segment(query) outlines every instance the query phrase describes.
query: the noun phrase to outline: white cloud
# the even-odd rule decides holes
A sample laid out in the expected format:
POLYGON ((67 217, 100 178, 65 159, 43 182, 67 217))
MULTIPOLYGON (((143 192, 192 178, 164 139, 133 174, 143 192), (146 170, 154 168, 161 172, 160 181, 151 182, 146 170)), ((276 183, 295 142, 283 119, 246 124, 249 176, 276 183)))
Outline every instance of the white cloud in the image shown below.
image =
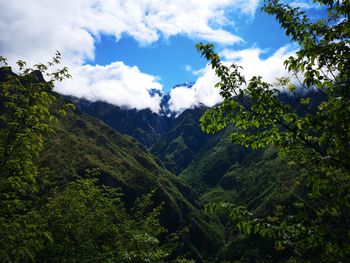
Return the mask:
POLYGON ((307 10, 308 9, 317 9, 321 8, 321 5, 312 1, 311 0, 307 1, 304 0, 303 2, 299 1, 294 1, 290 3, 290 7, 291 6, 295 8, 295 7, 299 7, 299 8, 307 10))
POLYGON ((73 64, 82 63, 83 59, 94 57, 94 40, 92 35, 83 27, 74 25, 73 21, 75 1, 64 3, 60 1, 21 1, 17 0, 11 1, 6 1, 0 0, 0 7, 1 11, 0 20, 0 31, 2 36, 0 40, 0 50, 1 54, 9 59, 12 63, 18 59, 23 59, 31 63, 35 63, 48 61, 53 55, 56 50, 60 50, 64 55, 65 61, 73 64))
POLYGON ((129 108, 134 108, 138 110, 148 108, 155 112, 159 112, 161 98, 157 93, 152 97, 149 93, 150 89, 162 90, 162 86, 154 76, 140 72, 137 67, 130 67, 121 62, 115 62, 109 65, 103 66, 96 65, 96 66, 87 65, 75 67, 72 73, 74 78, 63 82, 58 85, 57 91, 63 94, 86 98, 87 100, 95 101, 99 100, 123 107, 129 108))
POLYGON ((121 62, 116 62, 104 67, 83 66, 87 59, 93 60, 95 55, 95 43, 102 34, 112 35, 118 40, 125 34, 132 37, 142 45, 146 45, 156 41, 162 37, 166 38, 176 35, 183 35, 191 38, 230 45, 242 41, 240 37, 224 29, 229 23, 228 13, 237 12, 249 16, 253 16, 258 5, 258 0, 122 0, 27 0, 0 0, 0 54, 8 59, 11 66, 18 59, 23 59, 31 64, 49 61, 57 49, 62 53, 64 65, 68 66, 73 74, 75 79, 59 86, 59 91, 85 97, 94 100, 99 99, 118 104, 138 108, 149 107, 156 112, 155 102, 158 98, 149 98, 145 91, 152 85, 159 87, 155 78, 141 72, 137 69, 125 65, 121 62), (133 77, 127 77, 122 74, 116 78, 114 74, 117 67, 121 71, 130 73, 133 77), (133 92, 133 86, 138 86, 144 99, 133 92), (126 79, 134 84, 127 86, 126 79), (144 76, 149 76, 145 82, 144 76), (139 81, 133 80, 140 77, 139 81))
POLYGON ((233 62, 243 67, 242 73, 246 78, 248 80, 255 76, 261 76, 264 81, 271 83, 275 81, 276 77, 288 76, 290 75, 286 69, 283 63, 287 58, 294 54, 296 50, 289 45, 280 48, 270 56, 264 59, 261 58, 262 53, 263 54, 267 52, 258 48, 253 48, 236 51, 227 49, 223 50, 220 54, 226 61, 233 62))
POLYGON ((101 34, 113 35, 119 40, 123 34, 128 34, 141 44, 149 44, 158 40, 161 36, 168 37, 179 34, 193 38, 227 44, 232 44, 243 40, 241 38, 222 28, 227 22, 226 13, 233 10, 253 16, 258 5, 258 0, 164 0, 160 1, 148 0, 62 0, 58 1, 50 0, 41 1, 37 0, 24 1, 20 0, 0 0, 0 30, 1 34, 0 45, 0 53, 10 59, 25 59, 34 63, 45 61, 50 58, 55 50, 60 50, 69 61, 80 64, 87 58, 94 59, 94 41, 101 34))
MULTIPOLYGON (((274 82, 277 77, 289 76, 289 74, 285 68, 283 62, 290 56, 294 54, 295 50, 290 46, 286 46, 279 49, 269 57, 263 59, 260 55, 264 53, 264 51, 258 48, 253 48, 236 51, 228 49, 223 50, 220 54, 223 58, 226 65, 230 64, 233 62, 243 67, 242 72, 248 81, 252 76, 261 76, 263 80, 270 83, 274 82)), ((219 90, 213 87, 219 80, 214 71, 208 66, 196 72, 201 75, 196 82, 191 88, 183 87, 178 87, 172 90, 170 94, 171 95, 170 104, 170 109, 176 112, 180 113, 188 108, 193 108, 200 105, 204 105, 210 107, 223 101, 219 94, 219 90)))
POLYGON ((170 94, 169 107, 170 110, 180 113, 189 108, 193 108, 200 105, 204 105, 210 107, 222 102, 222 99, 219 93, 219 89, 214 88, 214 86, 219 80, 214 71, 208 66, 201 71, 203 75, 198 78, 196 82, 191 88, 187 87, 177 87, 171 90, 170 94))

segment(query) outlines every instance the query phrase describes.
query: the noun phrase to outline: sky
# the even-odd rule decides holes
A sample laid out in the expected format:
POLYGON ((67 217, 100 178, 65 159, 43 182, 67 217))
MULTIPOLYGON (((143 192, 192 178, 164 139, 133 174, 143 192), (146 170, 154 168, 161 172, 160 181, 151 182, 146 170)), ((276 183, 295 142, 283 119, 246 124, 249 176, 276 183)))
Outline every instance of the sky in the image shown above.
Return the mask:
MULTIPOLYGON (((18 59, 26 60, 29 65, 50 60, 58 49, 62 54, 62 65, 68 67, 73 78, 57 84, 55 90, 63 94, 80 97, 93 101, 100 100, 123 107, 140 110, 148 108, 154 112, 160 112, 161 94, 170 94, 169 109, 179 113, 188 108, 192 108, 202 104, 210 107, 223 101, 214 85, 219 80, 195 48, 197 42, 212 43, 225 63, 235 62, 243 67, 243 73, 248 79, 255 75, 262 76, 264 80, 271 82, 277 77, 288 75, 282 63, 299 48, 289 40, 273 17, 261 12, 262 1, 256 0, 73 0, 0 0, 0 55, 7 58, 12 67, 18 59), (184 82, 194 82, 192 87, 181 86, 173 87, 184 82), (159 93, 151 95, 149 90, 158 90, 159 93)), ((318 7, 310 0, 288 2, 305 10, 317 13, 318 7)))

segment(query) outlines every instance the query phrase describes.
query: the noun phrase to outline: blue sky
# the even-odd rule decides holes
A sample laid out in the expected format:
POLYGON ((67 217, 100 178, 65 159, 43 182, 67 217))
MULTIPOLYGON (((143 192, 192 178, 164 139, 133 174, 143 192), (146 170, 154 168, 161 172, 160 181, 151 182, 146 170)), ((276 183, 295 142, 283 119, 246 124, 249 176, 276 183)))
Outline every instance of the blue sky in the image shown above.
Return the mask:
MULTIPOLYGON (((282 62, 297 50, 297 46, 290 42, 274 18, 261 12, 262 1, 256 0, 73 0, 50 0, 44 1, 0 0, 0 34, 0 55, 8 58, 11 65, 21 58, 31 64, 48 61, 58 49, 62 54, 62 63, 70 69, 73 79, 56 84, 56 92, 85 98, 92 101, 100 100, 123 107, 139 109, 148 108, 157 113, 160 109, 161 96, 151 96, 149 90, 156 89, 164 94, 169 93, 171 97, 169 104, 171 110, 178 112, 201 105, 212 106, 222 101, 217 89, 213 88, 218 79, 202 57, 196 51, 195 44, 199 42, 213 43, 225 63, 237 63, 243 67, 243 73, 248 79, 255 75, 262 76, 265 81, 273 82, 276 77, 288 76, 282 62), (173 86, 187 81, 195 82, 191 88, 173 86)), ((315 17, 322 16, 320 9, 310 0, 282 0, 307 11, 315 17)))
MULTIPOLYGON (((125 35, 120 40, 116 40, 114 36, 102 35, 95 46, 95 59, 86 61, 89 64, 94 64, 105 65, 117 60, 123 61, 128 65, 137 65, 140 69, 143 72, 158 76, 166 92, 170 91, 173 86, 188 81, 195 82, 197 77, 189 71, 189 65, 193 71, 201 69, 205 66, 206 60, 196 51, 195 44, 201 41, 200 39, 192 39, 185 36, 173 36, 168 39, 162 38, 158 41, 149 45, 141 45, 136 40, 129 36, 125 35)), ((241 17, 236 28, 225 27, 230 31, 242 37, 245 41, 234 45, 234 49, 241 49, 258 46, 267 52, 260 55, 262 59, 269 56, 282 46, 289 44, 289 38, 285 36, 284 32, 277 21, 272 17, 260 11, 259 7, 255 13, 254 17, 246 16, 241 17)), ((216 43, 217 51, 228 46, 216 43)), ((235 19, 236 12, 231 19, 235 19)))
POLYGON ((132 37, 125 37, 117 42, 114 37, 108 36, 102 36, 100 41, 96 46, 96 56, 94 61, 88 61, 89 64, 95 64, 106 65, 113 61, 120 60, 129 65, 137 65, 142 72, 154 75, 159 77, 159 80, 163 85, 166 92, 175 85, 187 81, 195 81, 196 77, 190 72, 186 70, 186 66, 190 66, 194 69, 200 69, 206 64, 205 60, 196 52, 195 47, 196 41, 182 36, 174 36, 167 40, 163 39, 156 43, 149 46, 140 46, 132 37))

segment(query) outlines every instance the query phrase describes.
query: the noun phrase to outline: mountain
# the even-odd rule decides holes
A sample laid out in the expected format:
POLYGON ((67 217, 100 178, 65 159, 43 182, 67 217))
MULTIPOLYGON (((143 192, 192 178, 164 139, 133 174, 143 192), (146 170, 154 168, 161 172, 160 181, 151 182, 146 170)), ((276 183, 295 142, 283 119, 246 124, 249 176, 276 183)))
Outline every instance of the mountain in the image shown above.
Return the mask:
MULTIPOLYGON (((251 207, 257 208, 268 200, 273 200, 272 195, 280 195, 282 191, 275 191, 277 181, 283 184, 281 177, 285 172, 290 170, 286 164, 277 158, 278 149, 251 150, 239 145, 231 144, 230 139, 231 128, 229 127, 220 133, 213 135, 204 134, 199 127, 199 119, 207 108, 201 107, 186 110, 177 117, 156 114, 146 110, 127 110, 102 102, 89 102, 82 100, 76 100, 79 109, 100 119, 119 132, 127 134, 138 140, 161 161, 165 168, 177 175, 185 181, 202 197, 202 201, 207 202, 214 200, 221 200, 242 202, 246 204, 256 204, 251 207), (264 191, 261 189, 269 189, 272 194, 258 194, 259 198, 255 198, 257 192, 264 191), (273 176, 267 176, 272 172, 268 172, 267 167, 274 169, 273 176), (249 179, 242 175, 249 174, 249 179), (145 138, 147 138, 147 144, 144 143, 145 138)), ((282 100, 294 102, 288 96, 284 96, 282 100)))
MULTIPOLYGON (((198 262, 205 262, 214 260, 216 253, 222 246, 223 228, 219 220, 205 213, 196 193, 181 179, 175 176, 164 168, 163 164, 140 143, 135 138, 121 134, 96 118, 83 112, 76 107, 75 109, 66 108, 67 116, 57 116, 58 120, 54 125, 54 132, 47 135, 44 139, 44 146, 37 162, 40 169, 40 191, 36 194, 44 200, 53 192, 63 190, 78 180, 91 177, 90 171, 97 169, 97 184, 117 188, 121 191, 126 208, 132 211, 134 204, 138 198, 152 192, 153 207, 161 206, 159 217, 160 224, 168 231, 162 236, 163 240, 174 240, 176 245, 173 257, 186 257, 194 259, 198 262)), ((153 119, 149 120, 146 118, 140 119, 149 126, 142 126, 146 129, 150 127, 154 131, 161 132, 165 124, 159 121, 158 116, 146 111, 146 116, 153 119), (157 129, 150 126, 158 123, 157 129)), ((57 98, 51 109, 62 109, 66 104, 74 101, 56 94, 52 94, 57 98)), ((0 68, 0 82, 6 82, 9 75, 14 75, 10 68, 0 68)), ((40 74, 35 80, 39 83, 45 81, 40 74)), ((131 120, 128 125, 132 125, 137 118, 131 120)), ((115 111, 123 114, 122 109, 115 111)), ((131 111, 129 117, 136 113, 131 111)))
POLYGON ((82 111, 101 120, 113 128, 120 133, 129 135, 135 138, 147 148, 148 148, 166 132, 169 128, 172 120, 166 116, 157 114, 147 109, 138 111, 135 109, 125 109, 100 101, 92 102, 82 99, 70 98, 77 106, 82 111))
MULTIPOLYGON (((75 98, 64 98, 56 93, 57 103, 53 106, 60 110, 64 104, 72 102, 76 105, 75 109, 68 109, 66 117, 60 117, 55 127, 55 132, 44 139, 44 149, 38 161, 44 176, 40 178, 43 188, 40 193, 54 189, 64 189, 73 182, 90 176, 89 171, 97 169, 98 185, 105 185, 120 189, 126 208, 132 211, 137 198, 153 191, 153 207, 162 206, 159 216, 160 224, 168 230, 162 240, 177 239, 176 247, 173 256, 182 256, 194 259, 198 262, 221 262, 228 259, 244 257, 245 253, 254 254, 255 239, 246 247, 243 243, 238 251, 235 242, 240 238, 231 233, 227 235, 227 231, 230 227, 225 218, 218 219, 205 213, 203 204, 223 201, 245 206, 256 215, 260 214, 264 215, 274 210, 276 204, 284 204, 289 207, 305 194, 298 188, 300 175, 297 170, 290 169, 288 163, 277 158, 279 149, 271 146, 261 150, 254 150, 230 143, 230 135, 234 128, 229 126, 220 133, 213 135, 204 134, 200 129, 199 119, 207 109, 202 107, 186 110, 178 116, 174 114, 156 114, 147 109, 140 111, 125 109, 102 102, 92 102, 75 98)), ((169 97, 163 96, 164 103, 168 104, 169 97)), ((44 81, 42 76, 36 76, 39 81, 44 81)), ((283 100, 290 101, 289 97, 284 95, 283 100)), ((1 74, 0 81, 7 81, 1 74)), ((2 74, 14 74, 8 70, 2 74)), ((297 108, 302 115, 302 108, 297 108)))
POLYGON ((201 147, 205 144, 209 137, 200 130, 198 119, 204 112, 206 108, 197 108, 195 109, 189 109, 183 112, 179 117, 172 119, 169 129, 156 141, 150 149, 152 153, 153 153, 161 159, 167 169, 178 175, 192 160, 201 147))
MULTIPOLYGON (((245 207, 256 216, 266 216, 276 211, 276 206, 283 207, 289 211, 293 211, 298 202, 306 198, 304 184, 303 171, 298 170, 298 166, 288 162, 288 159, 278 159, 279 149, 273 146, 269 146, 264 149, 255 150, 231 143, 231 134, 234 128, 230 126, 219 133, 212 135, 205 134, 200 130, 199 119, 207 109, 206 107, 198 107, 186 110, 177 116, 176 114, 155 114, 145 111, 132 111, 123 109, 101 102, 88 103, 89 107, 77 100, 77 104, 81 111, 90 112, 86 109, 98 108, 98 115, 95 111, 89 113, 93 115, 108 123, 112 128, 120 132, 128 134, 136 139, 141 138, 133 134, 142 134, 144 138, 149 138, 146 145, 143 140, 139 141, 154 155, 165 168, 190 185, 190 189, 198 195, 200 202, 204 204, 226 202, 236 205, 245 207), (115 111, 119 112, 110 123, 108 117, 115 111), (129 130, 124 130, 118 123, 128 123, 129 130), (161 123, 164 125, 152 126, 153 123, 161 123), (142 130, 142 133, 136 133, 135 130, 142 130), (99 107, 91 106, 97 103, 99 107)), ((220 220, 225 227, 224 244, 217 252, 216 262, 222 262, 238 258, 251 258, 242 262, 251 262, 256 259, 258 254, 266 256, 262 261, 268 261, 271 255, 278 257, 273 245, 265 240, 254 237, 242 241, 240 235, 232 231, 232 222, 220 216, 220 220), (256 247, 264 248, 257 252, 256 247)), ((299 96, 281 93, 279 99, 295 108, 298 114, 302 116, 306 112, 314 112, 323 99, 322 94, 315 92, 310 92, 299 96), (299 103, 300 97, 304 99, 312 98, 312 103, 305 105, 299 103)))
MULTIPOLYGON (((176 118, 174 113, 166 115, 154 113, 147 109, 138 111, 136 110, 124 109, 101 101, 95 102, 90 102, 83 99, 71 98, 80 110, 103 121, 118 132, 129 135, 136 139, 156 156, 161 159, 166 168, 173 173, 178 174, 191 162, 197 152, 205 143, 209 136, 204 134, 200 129, 198 119, 204 113, 205 108, 201 107, 184 111, 181 115, 176 118)), ((167 98, 165 95, 163 98, 167 98)))
MULTIPOLYGON (((233 128, 228 126, 224 131, 214 135, 203 134, 199 126, 199 118, 205 112, 206 108, 201 107, 193 109, 189 109, 185 111, 176 118, 163 116, 158 117, 167 119, 168 127, 158 134, 156 138, 147 148, 158 157, 165 167, 191 186, 191 190, 199 196, 200 201, 204 204, 226 202, 246 207, 256 216, 264 216, 273 212, 278 204, 292 210, 296 202, 305 195, 300 186, 303 179, 299 170, 290 168, 287 160, 282 160, 278 158, 279 149, 272 146, 259 150, 255 150, 231 143, 230 134, 233 128)), ((225 234, 222 240, 224 244, 217 252, 215 262, 226 262, 237 258, 244 260, 241 262, 255 262, 256 258, 260 255, 262 262, 266 262, 275 252, 273 244, 253 236, 248 239, 242 239, 242 236, 232 230, 232 221, 220 216, 220 220, 225 227, 225 234), (261 251, 256 249, 261 247, 261 251)), ((133 112, 140 117, 132 119, 147 119, 144 111, 133 112)), ((117 130, 119 126, 112 123, 111 127, 117 130)), ((118 115, 124 118, 129 113, 118 115)), ((134 125, 141 127, 140 122, 134 125)), ((285 100, 291 100, 286 95, 285 100)), ((131 129, 128 133, 132 133, 131 129)))
MULTIPOLYGON (((182 180, 169 173, 158 159, 147 151, 142 144, 132 137, 121 134, 102 122, 76 108, 69 111, 67 117, 61 119, 55 133, 47 139, 44 152, 40 160, 41 166, 50 168, 51 181, 59 185, 63 185, 69 181, 86 176, 85 171, 92 168, 99 168, 101 175, 98 182, 115 187, 120 188, 124 194, 126 204, 130 206, 136 198, 153 190, 154 194, 155 206, 163 203, 163 208, 160 215, 160 223, 167 228, 169 233, 181 233, 182 253, 188 253, 200 262, 215 255, 215 251, 221 247, 221 227, 219 222, 205 214, 202 206, 195 192, 182 180)), ((146 111, 142 113, 152 118, 151 122, 157 120, 156 116, 146 111)), ((130 111, 130 115, 136 112, 130 111)), ((62 104, 64 99, 60 99, 62 104)))
MULTIPOLYGON (((155 141, 157 141, 167 133, 171 127, 178 124, 172 124, 175 118, 176 113, 172 112, 169 108, 170 94, 162 94, 159 90, 153 89, 149 91, 151 96, 161 96, 160 114, 155 113, 148 109, 138 111, 135 109, 128 109, 113 105, 100 101, 92 102, 87 100, 66 96, 71 100, 84 112, 101 120, 122 134, 126 134, 135 138, 147 148, 151 148, 154 144, 155 141)), ((192 82, 184 82, 173 87, 186 87, 190 88, 195 84, 192 82)))
MULTIPOLYGON (((256 216, 264 216, 272 214, 276 209, 277 205, 291 211, 295 209, 294 205, 305 198, 305 185, 302 171, 298 170, 298 166, 289 163, 288 159, 278 159, 279 151, 278 147, 270 146, 263 149, 255 150, 231 143, 231 135, 233 127, 229 126, 219 133, 212 135, 204 134, 201 129, 199 119, 207 109, 206 107, 198 107, 186 110, 180 114, 163 114, 153 115, 146 111, 134 111, 126 110, 101 102, 91 102, 92 106, 98 104, 98 114, 94 112, 90 113, 105 122, 114 110, 118 111, 118 117, 113 121, 108 123, 113 129, 134 136, 135 130, 142 130, 142 134, 149 139, 147 144, 143 144, 147 150, 157 157, 159 161, 165 168, 190 185, 190 189, 195 192, 202 204, 228 202, 236 206, 245 207, 256 216), (161 126, 152 127, 152 118, 157 118, 157 123, 165 123, 160 130, 156 128, 161 126), (120 121, 128 123, 129 130, 125 130, 119 125, 120 121)), ((243 242, 240 235, 232 230, 232 221, 220 215, 220 222, 225 226, 224 245, 217 253, 216 262, 224 262, 228 260, 249 258, 242 262, 252 262, 256 259, 257 254, 266 256, 261 262, 268 261, 270 256, 277 257, 274 245, 263 239, 252 237, 243 242), (264 248, 262 251, 256 251, 256 247, 264 248)), ((295 108, 300 115, 314 111, 323 99, 321 94, 314 91, 307 94, 299 94, 295 96, 285 93, 281 93, 279 99, 295 108), (305 105, 299 103, 300 97, 312 98, 312 103, 305 105)), ((87 106, 77 100, 78 107, 83 111, 87 112, 87 106)), ((90 105, 88 109, 95 108, 90 105)))

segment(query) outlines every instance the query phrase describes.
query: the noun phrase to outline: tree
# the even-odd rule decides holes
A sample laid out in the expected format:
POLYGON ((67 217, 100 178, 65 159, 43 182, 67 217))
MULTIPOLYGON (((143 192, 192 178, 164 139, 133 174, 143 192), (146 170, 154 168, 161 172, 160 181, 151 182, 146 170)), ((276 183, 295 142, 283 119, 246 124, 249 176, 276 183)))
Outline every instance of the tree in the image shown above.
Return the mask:
MULTIPOLYGON (((55 81, 60 81, 70 76, 66 67, 49 73, 49 68, 60 63, 60 53, 57 52, 51 63, 36 65, 32 68, 26 68, 25 61, 18 61, 19 75, 12 73, 11 68, 7 66, 6 59, 0 56, 0 61, 6 65, 1 68, 0 91, 0 107, 1 111, 0 118, 0 245, 1 249, 0 256, 1 261, 23 261, 34 260, 35 251, 41 248, 45 239, 50 235, 44 231, 45 226, 35 207, 35 195, 38 190, 36 180, 39 170, 35 162, 43 147, 43 136, 53 131, 51 124, 56 118, 50 107, 55 98, 52 92, 55 81), (43 74, 50 80, 43 80, 43 74)), ((65 112, 61 109, 60 114, 65 112)))
POLYGON ((139 198, 134 208, 135 213, 129 213, 121 200, 122 196, 119 190, 103 186, 96 186, 97 177, 88 179, 80 179, 70 183, 61 191, 56 189, 47 202, 41 212, 42 215, 48 223, 48 229, 52 238, 48 240, 42 250, 37 253, 35 262, 153 262, 162 262, 168 255, 168 250, 166 246, 162 246, 157 238, 160 234, 165 232, 164 228, 160 226, 158 219, 161 206, 152 209, 152 193, 139 198))
POLYGON ((216 86, 224 100, 222 104, 208 110, 201 118, 201 128, 208 133, 215 133, 230 125, 234 126, 234 131, 231 135, 232 142, 255 148, 263 148, 269 145, 275 145, 280 147, 281 156, 287 158, 290 166, 299 170, 301 175, 300 187, 307 192, 294 203, 294 209, 285 210, 280 205, 275 214, 262 219, 254 219, 251 214, 230 205, 225 205, 236 223, 246 235, 254 232, 274 240, 276 249, 293 251, 289 260, 326 262, 341 261, 350 257, 350 223, 349 219, 350 205, 350 91, 350 58, 349 1, 316 1, 327 13, 327 17, 314 22, 305 12, 276 0, 265 1, 262 11, 274 15, 292 41, 298 42, 300 49, 284 63, 294 80, 299 80, 299 85, 292 84, 291 79, 281 78, 273 84, 265 83, 261 77, 256 76, 247 81, 241 73, 238 65, 225 66, 210 44, 198 44, 197 48, 210 64, 220 79, 216 86), (298 108, 281 99, 281 88, 288 89, 298 100, 298 108), (303 88, 309 94, 305 96, 297 96, 303 88))

